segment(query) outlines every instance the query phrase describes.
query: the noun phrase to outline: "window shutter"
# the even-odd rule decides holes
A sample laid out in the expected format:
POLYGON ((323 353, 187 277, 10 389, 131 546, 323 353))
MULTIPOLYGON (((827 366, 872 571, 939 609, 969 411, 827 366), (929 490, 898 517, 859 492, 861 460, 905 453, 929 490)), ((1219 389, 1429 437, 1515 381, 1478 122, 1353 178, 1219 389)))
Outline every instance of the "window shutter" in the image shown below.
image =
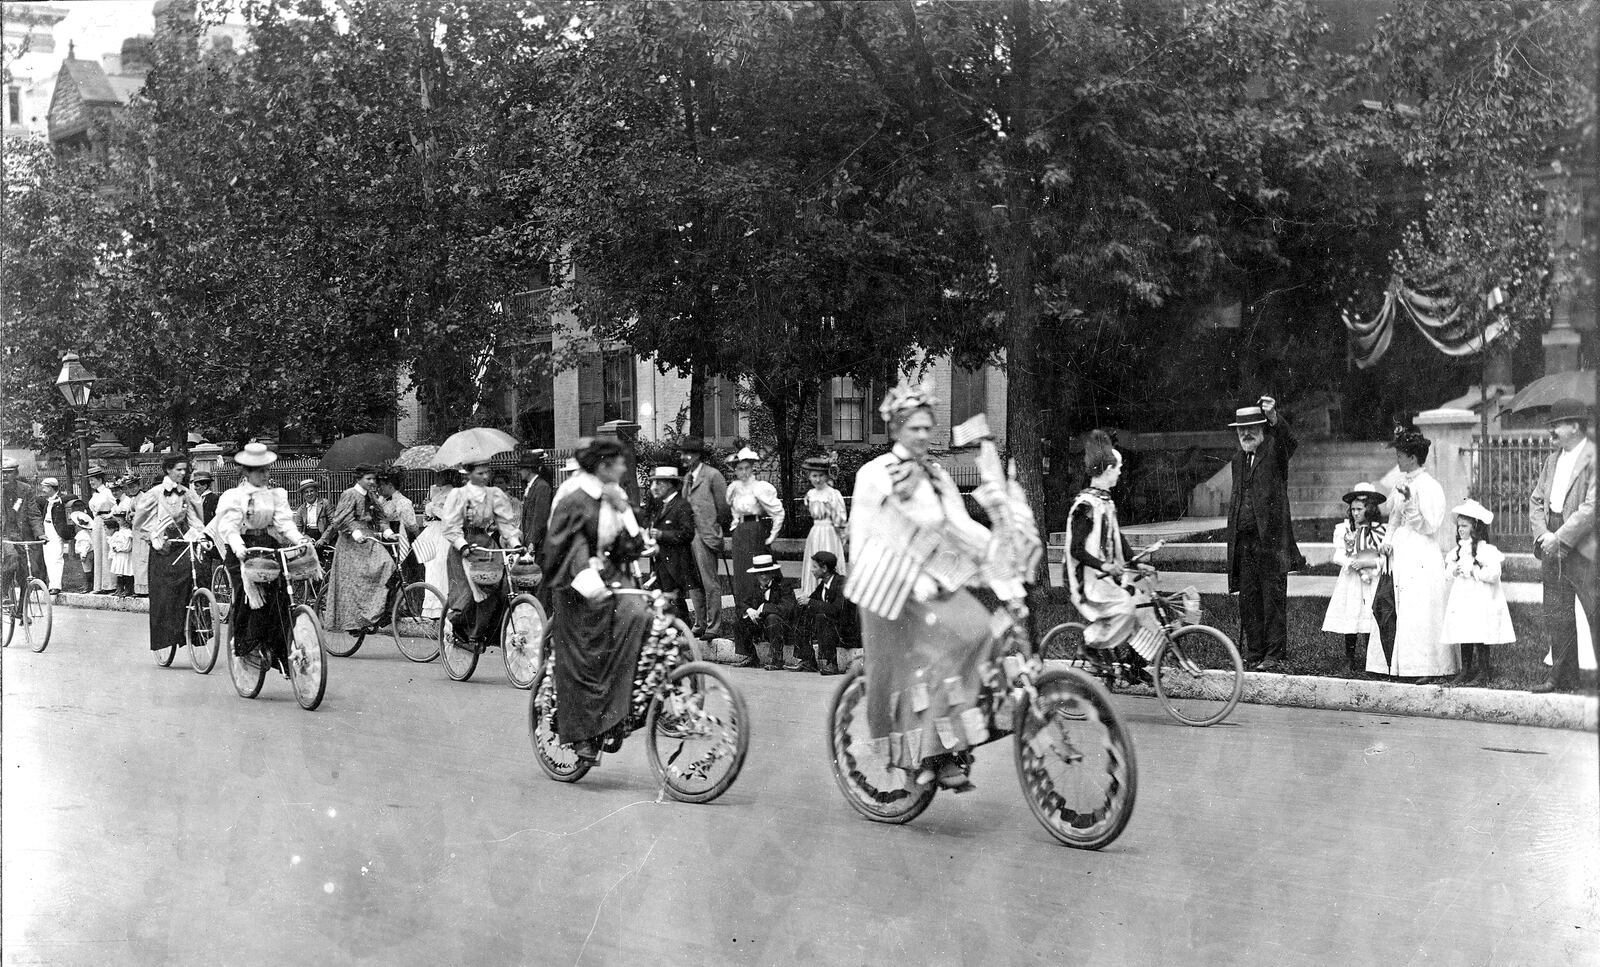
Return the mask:
POLYGON ((716 381, 717 404, 718 408, 717 437, 730 439, 738 434, 737 407, 737 383, 719 375, 716 381))
POLYGON ((833 413, 833 400, 838 381, 833 379, 824 379, 819 390, 817 403, 818 425, 818 437, 831 440, 834 436, 833 413))
POLYGON ((602 356, 598 353, 584 354, 580 359, 578 369, 579 430, 580 436, 592 436, 600 424, 604 405, 604 377, 602 356))

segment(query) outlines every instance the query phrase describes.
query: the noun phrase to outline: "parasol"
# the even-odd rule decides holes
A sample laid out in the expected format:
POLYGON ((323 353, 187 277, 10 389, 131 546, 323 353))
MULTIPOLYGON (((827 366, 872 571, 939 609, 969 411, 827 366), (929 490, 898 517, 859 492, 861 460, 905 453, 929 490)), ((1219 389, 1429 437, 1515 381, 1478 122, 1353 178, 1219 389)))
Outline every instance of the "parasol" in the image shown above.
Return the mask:
POLYGON ((392 465, 397 468, 404 469, 421 469, 430 467, 434 456, 440 448, 436 445, 419 445, 408 448, 395 458, 392 465))
POLYGON ((360 465, 375 466, 387 464, 405 449, 393 438, 383 434, 373 433, 362 433, 343 438, 335 442, 325 453, 319 463, 320 469, 332 471, 353 470, 360 465))
POLYGON ((517 445, 515 438, 505 432, 490 428, 469 428, 450 435, 435 454, 431 465, 438 469, 486 461, 498 454, 514 449, 517 445))
POLYGON ((1562 400, 1575 400, 1591 406, 1595 403, 1595 372, 1588 370, 1578 370, 1551 374, 1535 380, 1516 393, 1507 408, 1513 412, 1551 406, 1562 400))

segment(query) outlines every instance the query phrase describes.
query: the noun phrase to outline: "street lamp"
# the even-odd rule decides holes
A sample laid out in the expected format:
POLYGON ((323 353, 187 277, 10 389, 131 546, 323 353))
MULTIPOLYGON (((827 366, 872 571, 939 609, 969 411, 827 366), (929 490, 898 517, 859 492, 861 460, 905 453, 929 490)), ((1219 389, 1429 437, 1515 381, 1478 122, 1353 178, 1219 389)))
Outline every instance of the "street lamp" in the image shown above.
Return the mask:
POLYGON ((88 484, 85 475, 89 467, 88 448, 89 421, 86 413, 93 384, 98 378, 84 366, 75 352, 69 350, 62 356, 62 366, 56 385, 69 404, 78 411, 75 426, 79 438, 80 452, 79 493, 86 502, 89 498, 88 484))

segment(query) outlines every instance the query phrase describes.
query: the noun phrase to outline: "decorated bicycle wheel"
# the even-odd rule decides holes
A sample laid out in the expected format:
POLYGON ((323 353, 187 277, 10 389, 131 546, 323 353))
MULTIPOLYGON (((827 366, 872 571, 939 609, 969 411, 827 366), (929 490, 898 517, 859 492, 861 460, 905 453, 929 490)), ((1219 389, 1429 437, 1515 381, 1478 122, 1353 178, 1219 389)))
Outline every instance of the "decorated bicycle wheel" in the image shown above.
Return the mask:
POLYGON ((530 688, 540 668, 547 639, 548 622, 543 608, 531 594, 518 594, 508 606, 502 623, 501 636, 502 652, 508 678, 516 688, 530 688))
POLYGON ((872 821, 889 824, 904 824, 914 819, 928 807, 937 791, 933 785, 916 786, 910 773, 890 766, 886 749, 873 742, 867 730, 865 672, 857 665, 845 674, 835 692, 828 710, 827 729, 831 767, 836 781, 848 804, 859 813, 872 821))
POLYGON ((446 602, 444 596, 439 590, 424 582, 415 582, 406 586, 395 598, 391 612, 390 633, 398 650, 410 661, 421 663, 431 662, 439 656, 441 647, 441 632, 446 602))
POLYGON ((223 626, 217 617, 217 606, 211 591, 205 588, 196 588, 191 595, 185 617, 185 638, 189 647, 192 669, 199 674, 208 674, 213 668, 217 659, 222 636, 218 633, 223 626))
POLYGON ((1178 721, 1191 726, 1204 727, 1223 721, 1235 708, 1242 693, 1244 681, 1243 661, 1232 640, 1220 630, 1208 626, 1194 625, 1177 629, 1158 649, 1152 669, 1157 697, 1169 715, 1178 721))
POLYGON ((529 734, 537 762, 548 777, 559 782, 576 782, 589 772, 591 765, 577 755, 571 746, 563 744, 555 730, 555 686, 553 674, 548 667, 541 667, 537 686, 530 690, 529 713, 529 734))
POLYGON ((297 701, 307 711, 316 710, 324 697, 327 678, 327 664, 321 623, 313 609, 306 605, 298 605, 292 610, 291 639, 288 652, 289 675, 297 701))
POLYGON ((18 611, 23 618, 22 627, 25 644, 35 653, 44 651, 49 642, 53 625, 53 604, 45 583, 34 577, 28 582, 18 611))
POLYGON ((647 713, 645 735, 648 758, 653 772, 671 797, 683 802, 702 803, 713 801, 729 789, 740 773, 750 745, 751 720, 743 696, 720 668, 706 662, 691 662, 675 667, 652 699, 647 713), (663 729, 663 719, 671 724, 663 729))
POLYGON ((1076 848, 1099 849, 1113 842, 1123 831, 1131 817, 1136 798, 1137 771, 1132 741, 1112 708, 1108 691, 1093 677, 1075 668, 1047 670, 1036 682, 1036 699, 1017 707, 1014 733, 1016 766, 1023 793, 1038 822, 1059 842, 1076 848))

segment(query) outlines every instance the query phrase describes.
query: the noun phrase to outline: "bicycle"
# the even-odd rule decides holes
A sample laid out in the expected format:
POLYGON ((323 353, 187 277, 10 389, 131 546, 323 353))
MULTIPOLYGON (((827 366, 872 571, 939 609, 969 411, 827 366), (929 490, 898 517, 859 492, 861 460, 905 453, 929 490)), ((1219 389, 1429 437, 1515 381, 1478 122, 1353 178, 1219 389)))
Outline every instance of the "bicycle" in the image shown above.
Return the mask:
MULTIPOLYGON (((627 718, 601 740, 600 755, 619 752, 626 737, 642 728, 646 731, 646 753, 653 774, 667 794, 679 802, 710 803, 727 791, 740 774, 750 745, 750 718, 743 696, 719 667, 695 658, 699 651, 687 625, 667 612, 665 595, 652 588, 613 588, 614 596, 643 596, 650 610, 650 623, 633 676, 634 685, 627 718)), ((560 742, 554 653, 547 650, 529 701, 529 730, 536 760, 549 779, 567 783, 578 782, 599 762, 578 757, 571 745, 560 742)), ((639 568, 632 567, 637 584, 639 568)))
MULTIPOLYGON (((1170 593, 1158 591, 1156 568, 1140 563, 1161 546, 1159 541, 1128 562, 1139 574, 1130 592, 1144 598, 1136 607, 1153 609, 1164 634, 1149 667, 1156 697, 1166 712, 1179 723, 1202 728, 1222 722, 1235 709, 1243 690, 1243 661, 1233 640, 1219 629, 1200 623, 1199 594, 1192 589, 1170 593)), ((1084 622, 1064 622, 1048 631, 1040 644, 1045 655, 1055 646, 1067 652, 1073 665, 1099 678, 1112 690, 1136 685, 1135 674, 1106 650, 1088 648, 1084 642, 1084 622)))
MULTIPOLYGON (((515 688, 531 689, 540 668, 549 631, 549 623, 543 607, 529 590, 519 587, 513 576, 513 568, 508 559, 501 578, 502 590, 509 602, 501 621, 499 643, 508 679, 515 688)), ((460 682, 467 681, 475 671, 481 653, 492 645, 482 642, 464 641, 457 637, 448 611, 439 619, 439 648, 448 678, 460 682)), ((524 548, 499 548, 477 547, 477 551, 501 555, 506 558, 524 554, 524 548)))
MULTIPOLYGON (((185 643, 189 646, 192 668, 197 674, 207 675, 214 668, 219 648, 219 629, 225 627, 219 608, 210 589, 202 585, 200 577, 202 550, 210 546, 209 538, 182 541, 188 546, 184 555, 189 559, 193 587, 185 608, 184 629, 185 643)), ((175 659, 177 644, 153 652, 160 667, 169 667, 175 659)))
MULTIPOLYGON (((387 583, 384 611, 388 616, 388 629, 397 648, 408 660, 419 663, 431 662, 439 656, 442 642, 440 626, 444 622, 447 600, 440 590, 425 582, 405 583, 399 551, 400 541, 373 537, 394 559, 395 568, 387 583), (428 617, 430 595, 437 610, 437 617, 428 617)), ((337 657, 351 657, 360 649, 367 636, 382 629, 380 624, 356 631, 348 648, 343 651, 331 644, 327 646, 328 652, 337 657)), ((321 591, 328 584, 325 580, 320 582, 317 604, 319 612, 323 603, 321 591)), ((314 582, 305 578, 304 582, 308 587, 314 582)))
POLYGON ((24 641, 34 653, 43 652, 48 645, 53 624, 53 603, 46 583, 33 575, 31 557, 28 549, 32 546, 43 546, 46 542, 42 540, 27 540, 23 541, 3 540, 2 544, 16 548, 25 577, 18 580, 14 599, 10 589, 0 601, 0 618, 4 624, 4 639, 0 646, 9 646, 14 636, 17 625, 21 624, 24 641))
MULTIPOLYGON (((1112 707, 1108 691, 1095 678, 1074 667, 1045 669, 1041 650, 1033 644, 1028 608, 1020 602, 1007 602, 996 615, 998 627, 991 638, 975 707, 962 715, 959 724, 973 748, 1012 735, 1016 768, 1024 797, 1038 822, 1060 843, 1075 848, 1100 849, 1117 839, 1130 821, 1137 796, 1137 766, 1132 739, 1112 707)), ((889 765, 886 743, 866 733, 866 669, 858 662, 847 671, 829 704, 827 725, 833 775, 848 804, 869 821, 900 825, 915 819, 933 802, 937 784, 916 785, 908 771, 889 765)), ((972 763, 970 751, 962 754, 965 766, 972 763)))
MULTIPOLYGON (((319 706, 325 694, 327 669, 323 629, 315 610, 297 600, 294 580, 287 580, 285 589, 289 597, 290 627, 286 629, 288 677, 298 702, 303 709, 311 712, 319 706)), ((236 655, 234 648, 229 647, 229 670, 237 693, 244 699, 255 699, 263 686, 267 669, 267 659, 261 654, 236 655)), ((245 558, 273 556, 287 575, 291 558, 305 552, 306 544, 287 548, 249 548, 245 558)))

